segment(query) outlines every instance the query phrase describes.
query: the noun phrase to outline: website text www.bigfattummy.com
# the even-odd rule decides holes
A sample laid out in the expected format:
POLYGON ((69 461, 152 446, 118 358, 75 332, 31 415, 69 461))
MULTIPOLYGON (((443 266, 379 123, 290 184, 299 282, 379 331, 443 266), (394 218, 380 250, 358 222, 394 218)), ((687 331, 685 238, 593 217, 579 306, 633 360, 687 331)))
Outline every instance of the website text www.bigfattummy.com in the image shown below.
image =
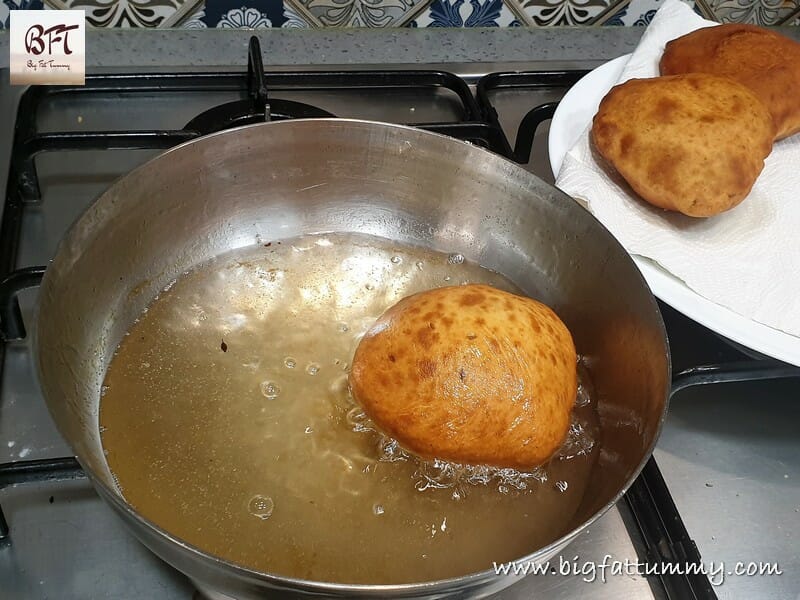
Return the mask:
POLYGON ((516 561, 492 564, 496 575, 547 575, 578 576, 588 583, 598 581, 605 583, 609 576, 628 576, 691 575, 705 575, 713 586, 723 585, 726 577, 733 576, 773 576, 782 574, 780 567, 776 562, 738 562, 727 564, 723 562, 693 563, 674 563, 642 562, 628 559, 618 560, 607 554, 602 561, 582 561, 576 556, 571 560, 561 557, 556 561, 535 562, 531 561, 516 561))

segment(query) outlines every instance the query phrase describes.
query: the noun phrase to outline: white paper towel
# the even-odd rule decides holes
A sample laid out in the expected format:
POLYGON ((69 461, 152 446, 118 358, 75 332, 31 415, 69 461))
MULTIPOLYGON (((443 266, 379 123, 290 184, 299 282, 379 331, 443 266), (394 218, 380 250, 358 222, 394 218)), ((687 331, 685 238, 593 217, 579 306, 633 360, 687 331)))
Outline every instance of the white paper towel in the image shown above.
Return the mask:
MULTIPOLYGON (((617 238, 629 252, 653 260, 700 295, 755 321, 800 337, 800 133, 776 143, 752 191, 739 206, 722 214, 704 219, 693 218, 652 207, 617 185, 596 163, 591 153, 588 127, 577 143, 565 156, 556 184, 567 193, 584 201, 592 212, 617 238)), ((646 31, 622 73, 620 83, 629 79, 658 76, 658 64, 666 42, 696 29, 715 24, 701 18, 680 0, 665 0, 646 31)))

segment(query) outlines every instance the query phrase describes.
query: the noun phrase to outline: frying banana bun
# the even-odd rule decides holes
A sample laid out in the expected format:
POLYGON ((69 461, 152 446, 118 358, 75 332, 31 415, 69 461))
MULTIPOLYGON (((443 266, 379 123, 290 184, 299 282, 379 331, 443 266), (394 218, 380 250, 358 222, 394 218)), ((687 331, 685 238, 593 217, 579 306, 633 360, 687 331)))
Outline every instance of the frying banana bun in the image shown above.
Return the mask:
POLYGON ((556 314, 543 303, 483 285, 472 284, 431 290, 406 297, 387 310, 368 331, 355 351, 350 377, 351 390, 356 401, 382 432, 398 441, 402 446, 424 459, 439 458, 463 464, 529 469, 546 462, 564 441, 577 391, 576 351, 570 333, 556 314))

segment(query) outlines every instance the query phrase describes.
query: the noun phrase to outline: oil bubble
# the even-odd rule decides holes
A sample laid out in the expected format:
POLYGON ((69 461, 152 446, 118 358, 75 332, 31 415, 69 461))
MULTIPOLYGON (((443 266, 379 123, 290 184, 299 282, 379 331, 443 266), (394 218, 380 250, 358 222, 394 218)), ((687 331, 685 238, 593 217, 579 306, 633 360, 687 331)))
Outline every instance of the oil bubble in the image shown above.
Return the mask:
POLYGON ((307 365, 305 370, 307 374, 312 375, 312 376, 317 374, 318 373, 320 368, 318 364, 312 362, 307 365))
POLYGON ((342 322, 337 325, 337 329, 340 333, 344 333, 348 331, 349 331, 349 327, 346 323, 342 322))
POLYGON ((579 382, 577 388, 577 392, 575 404, 576 407, 582 407, 588 405, 591 401, 591 397, 589 391, 583 383, 579 382))
POLYGON ((398 264, 402 262, 402 258, 399 256, 395 256, 397 255, 393 256, 392 256, 390 260, 392 264, 398 264))
POLYGON ((265 381, 260 384, 261 393, 268 399, 273 399, 277 398, 280 393, 280 388, 275 382, 269 381, 265 381))
POLYGON ((374 514, 379 516, 384 514, 385 510, 383 506, 379 504, 374 504, 373 507, 373 512, 374 514))
POLYGON ((416 268, 421 271, 422 269, 423 271, 424 263, 421 261, 417 261, 415 264, 416 268))
POLYGON ((448 264, 455 265, 462 264, 465 260, 464 256, 458 253, 448 255, 448 264))
POLYGON ((346 421, 352 430, 357 432, 374 431, 373 425, 367 416, 359 406, 355 406, 349 410, 346 416, 346 421))
POLYGON ((272 514, 274 509, 274 502, 269 496, 256 495, 251 498, 248 504, 248 511, 254 516, 260 519, 265 520, 269 518, 272 514))
POLYGON ((284 364, 286 368, 293 369, 295 368, 297 363, 295 359, 291 357, 286 357, 284 360, 284 364))

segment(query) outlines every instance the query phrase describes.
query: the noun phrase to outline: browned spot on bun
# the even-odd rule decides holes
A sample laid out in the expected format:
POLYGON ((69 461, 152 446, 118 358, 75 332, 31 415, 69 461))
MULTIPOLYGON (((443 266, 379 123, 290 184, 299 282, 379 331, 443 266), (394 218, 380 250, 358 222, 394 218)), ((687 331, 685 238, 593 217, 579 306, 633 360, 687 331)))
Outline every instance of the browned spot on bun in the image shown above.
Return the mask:
POLYGON ((761 171, 772 146, 774 127, 769 111, 748 88, 730 79, 699 73, 647 79, 633 79, 612 88, 602 101, 593 121, 591 133, 592 142, 602 158, 620 174, 640 197, 652 205, 696 217, 711 216, 733 208, 747 196, 761 171))
POLYGON ((678 110, 680 106, 678 102, 668 97, 662 97, 657 100, 655 108, 655 113, 662 122, 669 122, 678 110))
POLYGON ((530 315, 530 326, 534 333, 539 333, 541 329, 541 327, 538 319, 534 315, 530 315))
POLYGON ((422 378, 428 378, 432 377, 435 373, 437 369, 436 363, 430 360, 424 359, 417 363, 418 370, 422 378))
POLYGON ((407 297, 388 309, 362 339, 355 353, 350 378, 352 394, 379 428, 411 451, 425 458, 440 458, 461 463, 520 468, 531 468, 548 460, 564 441, 577 388, 576 353, 569 331, 553 311, 541 303, 481 284, 442 288, 407 297), (381 375, 390 364, 394 372, 408 373, 405 381, 390 388, 381 385, 381 375), (420 322, 418 307, 439 307, 429 321, 420 322), (481 330, 471 329, 480 320, 481 330), (452 326, 444 327, 445 320, 452 320, 452 326), (388 355, 397 359, 389 363, 388 355))
POLYGON ((462 295, 459 301, 459 305, 464 307, 473 306, 477 305, 481 303, 485 300, 485 295, 478 293, 467 293, 462 295))
POLYGON ((667 43, 660 62, 661 75, 673 75, 689 73, 704 73, 731 78, 750 89, 766 106, 774 119, 776 140, 800 132, 800 43, 767 29, 747 24, 726 24, 697 30, 667 43))
POLYGON ((632 135, 626 133, 620 140, 620 154, 623 156, 628 156, 633 145, 634 139, 632 135))

